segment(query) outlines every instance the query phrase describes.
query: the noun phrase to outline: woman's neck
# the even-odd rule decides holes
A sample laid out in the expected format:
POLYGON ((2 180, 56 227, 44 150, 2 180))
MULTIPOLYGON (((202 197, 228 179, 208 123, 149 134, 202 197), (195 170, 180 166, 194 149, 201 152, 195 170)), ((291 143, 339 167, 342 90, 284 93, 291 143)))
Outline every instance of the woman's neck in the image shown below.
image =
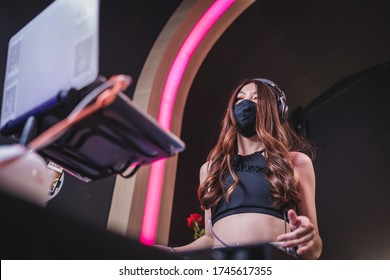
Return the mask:
POLYGON ((260 150, 264 149, 264 146, 258 135, 255 135, 249 138, 244 137, 241 135, 237 135, 238 153, 238 154, 243 155, 248 155, 260 150))

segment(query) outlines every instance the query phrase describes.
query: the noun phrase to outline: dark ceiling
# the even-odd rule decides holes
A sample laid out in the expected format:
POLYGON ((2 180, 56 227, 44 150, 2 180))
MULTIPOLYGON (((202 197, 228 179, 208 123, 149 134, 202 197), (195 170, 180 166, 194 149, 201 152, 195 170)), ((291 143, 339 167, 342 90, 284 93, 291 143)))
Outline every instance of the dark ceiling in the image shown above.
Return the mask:
MULTIPOLYGON (((307 0, 295 1, 275 0, 271 1, 257 1, 236 20, 217 43, 204 63, 194 86, 207 85, 207 88, 220 88, 222 84, 227 84, 229 90, 239 79, 256 76, 264 76, 274 80, 287 92, 290 107, 305 106, 340 79, 351 74, 390 60, 390 20, 388 16, 390 2, 383 0, 363 0, 357 1, 349 0, 311 1, 307 0), (202 80, 202 72, 206 73, 207 80, 202 80), (210 78, 214 78, 212 83, 210 78)), ((213 90, 213 97, 219 90, 213 90)))

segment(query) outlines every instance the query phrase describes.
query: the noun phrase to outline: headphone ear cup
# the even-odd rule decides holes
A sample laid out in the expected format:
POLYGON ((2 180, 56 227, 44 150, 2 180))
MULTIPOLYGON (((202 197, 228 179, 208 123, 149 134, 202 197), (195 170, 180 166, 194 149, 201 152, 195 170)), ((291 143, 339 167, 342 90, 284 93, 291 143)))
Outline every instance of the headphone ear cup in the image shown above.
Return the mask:
POLYGON ((281 123, 287 121, 288 115, 288 107, 285 102, 283 97, 278 100, 278 110, 279 116, 281 123))
POLYGON ((285 103, 283 114, 283 120, 286 121, 287 121, 288 117, 288 107, 285 103))
POLYGON ((281 123, 283 123, 285 119, 284 118, 284 108, 282 99, 279 99, 277 103, 278 107, 278 112, 279 118, 281 123))

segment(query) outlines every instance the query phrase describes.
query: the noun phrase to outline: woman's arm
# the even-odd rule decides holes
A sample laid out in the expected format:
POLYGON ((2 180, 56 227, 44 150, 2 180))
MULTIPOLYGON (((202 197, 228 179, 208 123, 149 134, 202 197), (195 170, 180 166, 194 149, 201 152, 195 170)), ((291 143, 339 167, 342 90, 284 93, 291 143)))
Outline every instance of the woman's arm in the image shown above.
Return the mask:
POLYGON ((204 235, 192 242, 186 245, 178 247, 174 247, 175 252, 180 252, 194 250, 207 249, 212 247, 213 245, 213 237, 208 224, 208 220, 210 217, 210 210, 205 210, 204 216, 205 224, 205 235, 204 235))
MULTIPOLYGON (((207 249, 212 247, 213 245, 213 236, 209 227, 208 221, 211 217, 211 212, 208 208, 208 210, 205 210, 204 214, 205 228, 205 235, 186 245, 173 248, 177 252, 181 252, 185 251, 194 250, 207 249)), ((208 172, 208 163, 206 162, 200 169, 200 173, 199 178, 201 183, 205 180, 208 172)))
POLYGON ((306 259, 317 259, 321 255, 322 249, 322 241, 319 234, 317 219, 315 200, 315 177, 313 165, 311 160, 306 154, 295 152, 291 153, 294 166, 294 175, 299 180, 300 184, 301 201, 299 208, 300 216, 298 216, 294 210, 289 210, 288 215, 292 232, 280 235, 277 240, 285 242, 284 247, 298 246, 297 254, 306 259))

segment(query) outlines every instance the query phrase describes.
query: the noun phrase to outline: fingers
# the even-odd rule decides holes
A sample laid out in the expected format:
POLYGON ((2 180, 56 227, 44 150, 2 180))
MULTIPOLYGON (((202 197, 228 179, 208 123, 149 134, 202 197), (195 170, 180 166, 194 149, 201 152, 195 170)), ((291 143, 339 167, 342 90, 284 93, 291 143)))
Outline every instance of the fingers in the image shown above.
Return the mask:
POLYGON ((299 255, 303 254, 311 249, 314 244, 314 240, 316 232, 313 225, 307 217, 303 216, 298 216, 294 210, 288 210, 288 216, 290 223, 291 228, 293 231, 288 233, 282 234, 277 237, 277 241, 283 242, 282 247, 286 248, 289 247, 298 247, 297 254, 299 255))
POLYGON ((307 252, 311 250, 309 249, 313 246, 314 242, 312 241, 311 241, 307 243, 306 244, 299 247, 296 252, 298 254, 296 255, 301 255, 306 253, 307 252))
POLYGON ((278 241, 288 241, 302 238, 303 237, 312 233, 314 233, 314 227, 311 225, 309 225, 305 227, 301 227, 291 232, 279 235, 277 238, 278 241))
POLYGON ((284 241, 282 245, 284 248, 289 247, 293 247, 307 244, 312 241, 315 235, 315 233, 313 232, 311 232, 307 234, 302 236, 302 237, 285 241, 284 241))
POLYGON ((290 225, 291 225, 295 228, 299 227, 300 223, 299 218, 296 212, 294 211, 296 210, 290 209, 287 214, 288 214, 289 221, 290 225))

